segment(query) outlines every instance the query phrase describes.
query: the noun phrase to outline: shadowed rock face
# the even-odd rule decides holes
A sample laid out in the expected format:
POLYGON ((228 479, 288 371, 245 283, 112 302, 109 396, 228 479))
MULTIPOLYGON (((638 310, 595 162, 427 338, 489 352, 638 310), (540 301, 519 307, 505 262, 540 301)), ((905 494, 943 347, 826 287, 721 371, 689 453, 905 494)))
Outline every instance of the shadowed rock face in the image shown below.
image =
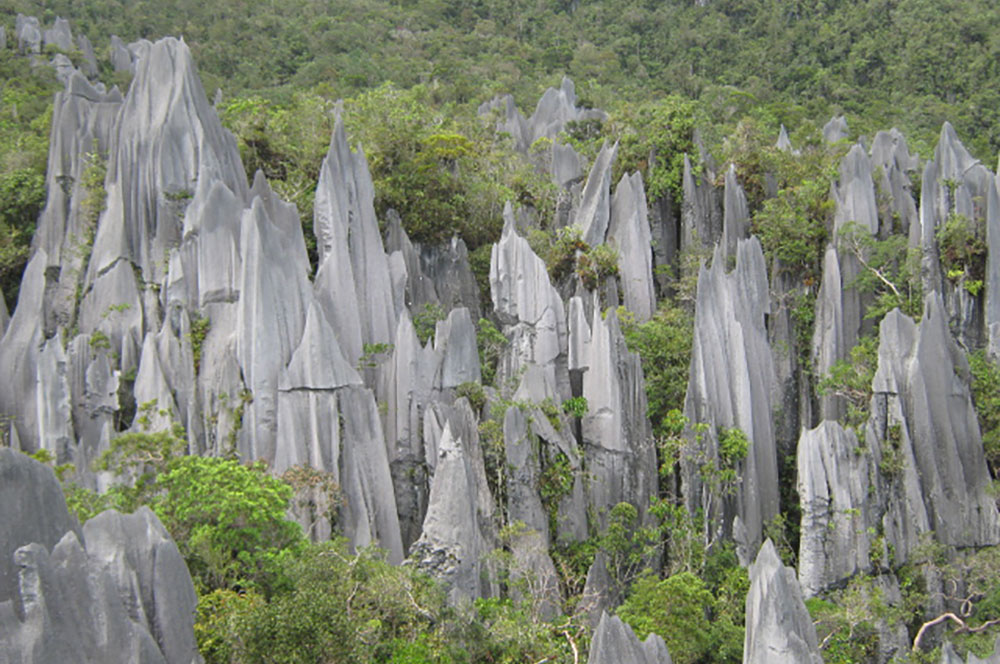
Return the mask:
MULTIPOLYGON (((987 245, 991 236, 990 227, 998 224, 997 187, 996 176, 965 149, 952 126, 946 122, 943 126, 933 159, 926 164, 923 174, 919 212, 919 233, 911 232, 911 243, 921 249, 921 279, 925 293, 936 292, 941 294, 952 326, 959 341, 969 348, 978 347, 985 338, 984 330, 996 329, 997 318, 989 319, 989 312, 996 313, 999 309, 995 302, 987 302, 987 319, 984 323, 977 301, 964 286, 969 276, 950 277, 942 265, 937 236, 938 232, 949 220, 959 215, 987 229, 987 245), (989 214, 993 211, 992 225, 989 214)), ((986 267, 996 273, 996 255, 990 254, 993 260, 986 267)), ((997 277, 987 272, 986 282, 996 281, 997 277)))
POLYGON ((750 589, 746 599, 746 632, 743 657, 743 664, 823 664, 819 653, 815 629, 804 603, 794 569, 784 566, 772 542, 768 539, 764 543, 749 570, 750 589))
POLYGON ((692 514, 703 511, 709 537, 730 536, 734 517, 739 516, 746 528, 747 543, 751 549, 762 539, 763 525, 778 512, 777 456, 772 421, 775 371, 763 319, 770 306, 763 254, 759 242, 752 237, 738 244, 736 267, 730 274, 726 274, 724 246, 717 247, 711 268, 702 267, 699 277, 695 313, 691 367, 684 413, 691 425, 704 424, 708 427, 699 437, 690 432, 690 441, 681 458, 682 477, 686 506, 692 514), (725 495, 702 480, 702 469, 705 464, 721 465, 718 438, 720 428, 740 428, 750 441, 747 457, 738 463, 743 482, 725 495))
POLYGON ((924 314, 919 326, 896 309, 885 316, 880 326, 879 365, 873 383, 872 415, 865 435, 875 464, 883 468, 883 459, 890 455, 892 462, 884 466, 893 470, 878 487, 877 495, 884 508, 883 525, 887 541, 895 548, 897 562, 907 560, 923 532, 932 532, 939 543, 957 547, 978 547, 1000 543, 1000 517, 988 489, 990 481, 983 453, 980 431, 967 384, 969 370, 965 357, 949 333, 945 308, 938 293, 930 293, 926 299, 924 314))
POLYGON ((89 520, 81 530, 67 513, 60 487, 51 469, 17 452, 0 448, 0 542, 4 551, 0 551, 0 652, 9 662, 36 663, 84 661, 186 664, 199 661, 193 630, 193 619, 197 600, 191 579, 179 551, 153 512, 146 507, 127 517, 111 509, 89 520))
POLYGON ((602 613, 591 643, 588 664, 672 664, 672 660, 663 639, 658 635, 651 633, 644 642, 640 642, 633 630, 618 617, 602 613))

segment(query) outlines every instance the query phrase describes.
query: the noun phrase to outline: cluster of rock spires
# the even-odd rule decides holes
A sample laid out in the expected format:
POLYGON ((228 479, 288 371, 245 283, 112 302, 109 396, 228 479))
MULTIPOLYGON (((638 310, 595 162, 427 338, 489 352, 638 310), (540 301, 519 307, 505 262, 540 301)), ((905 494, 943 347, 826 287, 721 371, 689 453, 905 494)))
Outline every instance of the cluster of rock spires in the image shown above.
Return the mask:
MULTIPOLYGON (((809 367, 802 367, 785 297, 802 286, 766 263, 759 241, 749 235, 749 209, 733 166, 717 188, 716 167, 707 154, 685 159, 679 223, 661 211, 673 202, 648 201, 640 174, 626 174, 611 187, 617 145, 605 145, 592 164, 557 138, 569 123, 603 119, 600 111, 578 108, 572 82, 547 91, 527 120, 507 96, 481 106, 531 159, 543 137, 548 155, 537 162, 561 189, 559 219, 591 246, 611 244, 618 252, 618 274, 591 291, 577 278, 555 284, 519 228, 519 211, 507 206, 503 234, 491 251, 489 307, 484 307, 461 239, 436 248, 411 243, 398 216, 390 215, 381 235, 364 151, 351 149, 339 118, 320 174, 313 218, 320 262, 312 278, 298 211, 276 196, 260 172, 248 186, 234 139, 206 99, 185 44, 172 39, 126 45, 113 38, 112 64, 135 75, 127 94, 89 82, 91 68, 53 61, 66 86, 54 102, 46 200, 16 308, 0 343, 0 411, 11 418, 7 441, 15 450, 49 450, 59 463, 74 463, 80 483, 103 490, 111 480, 90 467, 118 431, 184 426, 190 453, 266 459, 277 474, 302 463, 335 476, 345 496, 336 523, 355 547, 378 543, 394 563, 407 560, 444 580, 454 601, 495 594, 498 584, 485 554, 499 546, 498 513, 525 526, 507 544, 543 615, 559 612, 558 581, 549 551, 557 540, 585 540, 620 501, 637 506, 641 522, 658 483, 640 359, 627 349, 614 308, 622 303, 640 323, 656 312, 655 266, 675 264, 679 251, 715 247, 711 263, 699 270, 690 379, 684 409, 690 425, 680 480, 688 511, 704 515, 706 545, 731 538, 751 573, 744 662, 819 661, 816 636, 801 599, 841 586, 857 573, 876 574, 891 598, 899 587, 892 573, 928 537, 951 548, 1000 544, 1000 519, 992 499, 961 346, 1000 348, 1000 191, 996 175, 971 158, 948 124, 924 173, 919 207, 909 185, 918 161, 895 129, 848 150, 834 185, 835 233, 824 260, 809 367), (919 324, 895 310, 882 319, 871 415, 860 436, 838 424, 846 405, 835 396, 811 401, 806 368, 822 376, 867 333, 866 298, 852 287, 862 266, 847 231, 881 237, 902 232, 919 252, 926 305, 919 324), (499 485, 488 476, 475 407, 463 394, 483 381, 475 334, 482 315, 492 316, 506 339, 486 408, 501 410, 505 478, 499 485), (957 213, 985 225, 989 249, 984 299, 942 271, 937 230, 957 213), (798 571, 785 568, 763 533, 779 510, 779 459, 794 452, 802 518, 798 571), (737 464, 739 482, 723 491, 704 471, 725 464, 718 441, 730 428, 745 432, 750 450, 737 464), (552 508, 541 500, 539 478, 554 463, 570 469, 570 487, 552 508), (448 313, 423 344, 413 315, 430 304, 448 313), (578 420, 560 412, 562 402, 584 396, 588 412, 578 420), (87 183, 104 166, 103 192, 87 183)), ((140 661, 191 661, 189 626, 176 616, 189 599, 164 531, 151 513, 101 515, 80 529, 69 521, 53 478, 0 449, 0 469, 15 468, 38 492, 40 527, 3 538, 0 650, 39 653, 22 661, 50 661, 39 634, 64 624, 67 638, 87 630, 73 598, 58 596, 59 574, 87 576, 86 597, 112 616, 106 641, 140 661), (162 551, 167 569, 150 569, 150 551, 162 551), (139 599, 126 610, 113 601, 128 592, 139 599), (186 633, 167 644, 163 630, 186 633)), ((663 640, 640 642, 621 620, 601 614, 617 600, 599 559, 588 576, 586 609, 597 625, 589 661, 670 662, 663 640)), ((15 31, 19 50, 38 54, 47 43, 69 51, 75 42, 64 20, 43 31, 36 20, 20 17, 15 31)), ((823 128, 827 142, 846 140, 847 122, 839 117, 823 128)), ((313 537, 326 538, 333 525, 299 515, 313 537)), ((898 632, 884 626, 884 641, 899 642, 898 632)), ((794 150, 783 130, 777 148, 794 150)))
POLYGON ((81 661, 157 664, 190 664, 202 661, 195 644, 193 625, 197 596, 181 553, 153 512, 145 507, 128 516, 111 509, 92 518, 80 527, 67 511, 60 484, 50 468, 11 449, 0 449, 0 656, 0 661, 22 664, 81 661))

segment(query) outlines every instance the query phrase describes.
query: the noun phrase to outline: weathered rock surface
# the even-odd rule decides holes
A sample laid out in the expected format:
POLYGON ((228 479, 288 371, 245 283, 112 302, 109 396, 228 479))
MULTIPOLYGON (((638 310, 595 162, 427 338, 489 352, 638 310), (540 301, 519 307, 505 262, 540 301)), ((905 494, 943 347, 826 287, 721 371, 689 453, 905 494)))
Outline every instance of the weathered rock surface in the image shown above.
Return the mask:
POLYGON ((967 281, 976 277, 968 273, 956 276, 943 267, 939 249, 938 230, 951 219, 960 216, 988 229, 989 200, 996 195, 997 182, 995 175, 970 154, 958 138, 954 129, 947 121, 943 126, 933 159, 926 164, 923 174, 919 212, 919 234, 911 232, 911 241, 921 249, 921 277, 924 293, 936 292, 941 293, 952 326, 959 341, 967 348, 979 347, 985 338, 984 332, 994 323, 982 320, 982 310, 965 285, 967 281))
POLYGON ((701 164, 702 174, 696 176, 689 157, 685 154, 682 184, 683 188, 683 199, 681 207, 681 226, 680 249, 703 247, 713 247, 722 235, 723 227, 723 211, 719 193, 712 183, 714 174, 705 163, 701 164))
POLYGON ((746 634, 744 643, 743 664, 823 664, 819 652, 815 628, 804 604, 802 594, 793 569, 784 566, 772 542, 768 538, 760 549, 755 561, 749 568, 750 589, 746 599, 746 634))
POLYGON ((525 384, 522 374, 526 367, 534 365, 538 369, 537 382, 527 386, 537 402, 549 397, 559 401, 569 397, 569 382, 564 351, 567 335, 565 310, 562 299, 550 282, 545 263, 533 252, 525 239, 518 235, 515 229, 512 209, 509 204, 504 210, 505 224, 501 241, 493 246, 491 254, 490 279, 492 299, 495 313, 503 326, 503 332, 510 341, 498 370, 498 385, 512 378, 525 384))
POLYGON ((606 613, 602 613, 591 643, 588 664, 673 664, 669 652, 662 638, 651 632, 645 641, 640 642, 630 626, 626 624, 617 616, 610 616, 606 613))
POLYGON ((833 117, 824 126, 822 131, 825 142, 832 144, 849 138, 849 131, 846 119, 843 115, 833 117))
POLYGON ((691 367, 684 412, 690 423, 708 425, 698 441, 691 431, 689 443, 681 458, 683 490, 688 511, 693 514, 702 510, 710 539, 731 536, 733 519, 738 515, 745 525, 749 548, 756 548, 762 537, 763 527, 778 511, 777 455, 772 420, 775 373, 764 320, 769 308, 767 273, 760 243, 753 237, 738 243, 736 268, 727 275, 724 247, 717 247, 711 268, 702 267, 699 275, 695 312, 691 367), (717 439, 723 428, 739 428, 749 439, 749 449, 745 460, 736 461, 742 482, 727 495, 702 480, 703 465, 722 466, 717 439))
POLYGON ((420 568, 443 581, 449 589, 449 597, 453 603, 490 595, 489 584, 483 578, 487 576, 485 556, 495 547, 489 532, 489 520, 492 513, 492 498, 484 505, 483 497, 490 497, 477 441, 472 436, 456 437, 452 432, 452 424, 447 422, 437 447, 437 457, 427 511, 420 538, 414 545, 409 559, 420 568))
POLYGON ((612 198, 610 225, 607 234, 609 244, 617 249, 619 276, 624 296, 624 304, 633 314, 638 322, 648 321, 654 314, 656 307, 656 300, 652 275, 652 241, 648 218, 646 198, 641 175, 637 172, 630 175, 623 175, 612 198))
POLYGON ((797 449, 798 491, 802 510, 798 564, 798 577, 804 596, 809 597, 870 569, 872 556, 881 560, 883 552, 869 552, 874 543, 867 530, 877 522, 870 486, 874 470, 870 457, 861 446, 853 432, 828 419, 812 430, 803 431, 797 449))
POLYGON ((581 196, 580 208, 577 212, 575 224, 580 230, 584 241, 591 247, 603 242, 608 230, 611 213, 611 172, 617 153, 618 143, 610 146, 605 143, 592 166, 581 196))
POLYGON ((745 194, 737 180, 735 167, 732 163, 726 173, 723 201, 723 243, 726 249, 726 257, 735 258, 739 240, 746 239, 749 233, 750 215, 745 194))
POLYGON ((939 293, 930 293, 925 302, 924 315, 919 325, 895 309, 880 324, 879 365, 873 383, 872 413, 867 430, 867 444, 872 453, 872 462, 887 472, 889 481, 877 491, 885 511, 882 522, 886 540, 894 548, 896 562, 906 562, 923 533, 931 532, 939 543, 959 548, 988 546, 1000 542, 1000 517, 988 489, 990 481, 983 453, 981 435, 967 384, 969 372, 967 361, 949 332, 946 312, 939 293))
POLYGON ((12 450, 0 449, 0 495, 0 554, 0 656, 5 662, 36 663, 84 661, 189 664, 200 661, 192 628, 197 596, 180 552, 154 514, 147 507, 127 516, 109 510, 88 521, 81 530, 68 514, 58 481, 50 469, 12 450))

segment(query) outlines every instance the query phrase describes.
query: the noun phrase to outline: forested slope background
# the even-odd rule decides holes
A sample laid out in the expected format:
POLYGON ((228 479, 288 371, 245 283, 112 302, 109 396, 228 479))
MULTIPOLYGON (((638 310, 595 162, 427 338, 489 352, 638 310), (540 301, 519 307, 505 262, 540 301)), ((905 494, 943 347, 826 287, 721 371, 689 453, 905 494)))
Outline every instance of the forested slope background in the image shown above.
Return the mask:
MULTIPOLYGON (((106 49, 111 34, 130 41, 183 35, 222 123, 235 135, 249 181, 260 169, 281 198, 296 204, 314 273, 321 257, 312 223, 317 184, 339 112, 351 144, 365 148, 383 232, 395 210, 411 240, 430 247, 461 236, 481 292, 485 316, 476 324, 486 386, 505 341, 488 311, 491 250, 501 236, 505 202, 527 210, 527 238, 557 286, 568 292, 575 282, 594 290, 617 273, 616 258, 560 229, 560 190, 540 165, 553 141, 539 138, 523 155, 480 105, 508 92, 527 116, 545 89, 572 77, 579 107, 602 109, 607 118, 568 124, 559 138, 593 163, 607 144, 619 143, 611 181, 638 170, 656 213, 679 220, 683 213, 685 157, 707 185, 722 189, 729 163, 745 192, 751 232, 759 237, 773 282, 796 284, 784 294, 807 400, 842 399, 842 425, 863 431, 878 363, 878 323, 894 306, 919 320, 924 306, 919 274, 881 196, 878 213, 890 230, 869 238, 852 228, 835 238, 831 183, 856 140, 869 147, 876 131, 897 127, 920 164, 907 170, 915 201, 920 201, 921 169, 933 156, 946 120, 974 158, 993 168, 1000 150, 1000 7, 987 1, 463 2, 247 2, 19 2, 0 0, 7 45, 0 52, 0 286, 12 312, 46 192, 45 177, 53 94, 62 88, 52 69, 16 51, 15 15, 36 15, 44 26, 63 16, 95 45, 101 82, 127 90, 131 75, 113 70, 106 49), (864 294, 869 319, 859 344, 826 375, 807 375, 825 247, 837 239, 866 261, 853 287, 864 294), (821 130, 832 116, 846 117, 847 138, 828 143, 821 130), (784 127, 791 146, 775 147, 784 127)), ((560 610, 553 614, 508 576, 504 594, 459 610, 449 605, 441 588, 411 567, 391 567, 374 549, 354 558, 341 542, 311 545, 282 517, 295 489, 338 491, 322 474, 274 479, 261 464, 182 457, 184 431, 123 435, 101 467, 137 477, 132 486, 101 496, 66 482, 71 507, 82 519, 106 507, 153 506, 187 557, 200 597, 196 636, 207 661, 579 661, 589 645, 591 626, 577 611, 595 554, 610 560, 621 616, 640 636, 661 633, 676 663, 741 661, 748 577, 731 545, 701 546, 712 538, 676 498, 678 450, 689 424, 682 415, 689 378, 698 263, 711 259, 710 248, 684 251, 657 276, 658 313, 643 324, 620 312, 628 347, 640 354, 661 476, 650 520, 640 526, 626 504, 610 515, 610 527, 551 552, 559 577, 560 610), (252 507, 253 555, 219 562, 218 554, 245 545, 191 513, 198 502, 247 501, 252 507), (198 494, 208 485, 228 487, 230 494, 198 494)), ((958 555, 930 540, 901 566, 874 561, 899 580, 889 593, 873 571, 808 601, 825 662, 939 660, 942 635, 979 654, 989 653, 1000 613, 999 554, 991 547, 958 555), (938 629, 920 645, 924 626, 953 605, 960 607, 959 630, 938 629), (894 643, 913 644, 913 652, 886 649, 894 628, 894 643), (954 597, 934 595, 953 579, 954 597)), ((986 257, 984 221, 954 215, 936 238, 948 278, 982 307, 986 257)), ((969 336, 969 375, 991 477, 1000 463, 1000 373, 983 350, 984 338, 969 336)), ((795 566, 800 549, 795 447, 778 459, 782 510, 765 528, 786 564, 795 566)), ((503 436, 497 416, 483 416, 479 427, 488 469, 503 478, 503 436)), ((538 489, 544 501, 562 500, 573 478, 559 459, 544 468, 538 489)), ((490 564, 509 571, 518 524, 506 523, 490 564)), ((747 453, 746 434, 736 429, 719 432, 735 468, 747 453)), ((422 343, 448 312, 428 306, 413 316, 422 343)), ((549 419, 580 420, 588 403, 572 400, 546 406, 549 419)), ((107 173, 96 151, 85 173, 87 190, 99 191, 107 173)), ((485 414, 483 389, 467 386, 467 399, 485 414)), ((729 468, 712 477, 726 491, 738 481, 729 468)), ((365 348, 370 369, 393 349, 365 348)), ((898 457, 877 471, 899 476, 898 457)), ((83 53, 65 52, 79 66, 83 53)))

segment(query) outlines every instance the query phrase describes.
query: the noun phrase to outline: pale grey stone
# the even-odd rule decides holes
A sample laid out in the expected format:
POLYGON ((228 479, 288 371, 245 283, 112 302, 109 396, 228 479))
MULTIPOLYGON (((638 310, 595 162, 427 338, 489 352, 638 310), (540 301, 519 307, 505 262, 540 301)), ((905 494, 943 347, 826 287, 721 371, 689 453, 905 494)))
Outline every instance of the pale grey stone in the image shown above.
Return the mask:
POLYGON ((73 50, 73 41, 71 29, 69 23, 66 19, 57 16, 52 27, 43 31, 43 46, 47 47, 51 45, 56 47, 65 53, 73 50))
POLYGON ((650 633, 645 642, 640 642, 630 626, 625 623, 618 617, 602 612, 601 616, 594 633, 589 653, 588 664, 672 664, 672 660, 663 639, 655 633, 650 633))
MULTIPOLYGON (((829 375, 832 368, 836 362, 846 359, 850 350, 845 341, 843 291, 839 256, 835 246, 829 245, 824 255, 822 279, 815 306, 815 322, 813 334, 811 355, 816 374, 820 379, 829 375)), ((821 419, 839 420, 846 412, 846 404, 843 397, 831 394, 819 395, 819 415, 821 419)))
POLYGON ((206 98, 188 48, 183 41, 167 38, 139 49, 145 54, 137 60, 136 74, 116 121, 108 156, 107 209, 99 222, 87 279, 88 284, 116 260, 125 258, 139 267, 145 282, 161 283, 166 275, 170 250, 179 244, 183 236, 185 211, 202 178, 220 179, 240 200, 249 201, 245 176, 234 137, 222 127, 216 114, 206 98))
POLYGON ((486 564, 484 559, 494 546, 481 528, 480 512, 487 510, 478 500, 480 493, 479 476, 486 477, 481 468, 476 468, 467 442, 454 436, 450 421, 445 425, 438 447, 438 457, 431 486, 428 506, 420 538, 412 547, 409 560, 419 568, 442 581, 448 589, 450 602, 458 603, 487 595, 487 585, 483 578, 486 564))
POLYGON ((605 143, 592 166, 582 193, 580 204, 574 223, 581 233, 583 239, 588 245, 593 246, 603 243, 608 230, 611 212, 611 177, 613 165, 617 154, 618 142, 610 147, 605 143))
POLYGON ((126 47, 124 43, 117 35, 112 35, 110 39, 110 61, 115 72, 132 71, 132 55, 126 47))
POLYGON ((67 531, 80 531, 78 526, 67 510, 61 487, 51 468, 9 448, 0 447, 0 530, 0 603, 16 598, 18 590, 18 567, 14 560, 14 553, 19 547, 35 542, 47 548, 54 547, 67 531))
POLYGON ((788 152, 794 154, 798 153, 794 149, 789 138, 787 131, 783 123, 780 128, 779 136, 774 147, 783 152, 788 152))
POLYGON ((908 236, 913 228, 919 223, 919 217, 915 201, 913 197, 910 176, 918 167, 919 159, 917 155, 911 155, 904 137, 896 128, 887 132, 883 131, 878 132, 873 141, 871 151, 871 161, 880 194, 888 198, 889 210, 893 218, 881 220, 880 236, 884 237, 890 233, 900 232, 908 236))
POLYGON ((509 204, 505 209, 505 224, 501 241, 493 246, 491 254, 490 279, 492 297, 495 313, 502 324, 504 333, 510 341, 504 352, 498 371, 498 384, 502 384, 509 378, 520 381, 525 367, 536 364, 541 370, 544 396, 561 399, 569 396, 569 381, 564 352, 567 334, 565 312, 562 299, 551 283, 544 262, 533 252, 525 239, 518 235, 514 227, 513 211, 509 204))
POLYGON ((714 175, 706 164, 701 164, 702 174, 696 175, 689 158, 685 153, 682 180, 683 199, 681 206, 681 219, 680 250, 695 249, 699 248, 695 243, 696 239, 701 247, 713 247, 722 235, 723 218, 721 202, 712 182, 714 175))
POLYGON ((83 56, 83 64, 82 62, 83 74, 88 78, 95 78, 98 74, 98 66, 95 52, 92 44, 87 36, 81 34, 77 39, 77 45, 83 56))
POLYGON ((744 664, 823 664, 819 653, 815 628, 804 604, 802 593, 797 582, 794 569, 784 566, 769 538, 764 543, 749 570, 750 589, 746 599, 746 629, 743 658, 744 664))
POLYGON ((983 453, 980 430, 968 388, 969 364, 949 332, 946 312, 939 293, 929 293, 919 326, 896 309, 886 315, 880 326, 879 363, 873 383, 872 416, 866 433, 874 464, 881 467, 884 456, 891 453, 897 460, 892 474, 878 488, 879 501, 884 505, 883 525, 887 541, 893 546, 897 561, 906 561, 920 542, 921 533, 932 532, 935 539, 946 546, 962 548, 993 545, 1000 541, 1000 516, 989 490, 990 481, 983 453))
POLYGON ((87 521, 82 527, 90 568, 108 574, 113 580, 124 603, 135 615, 134 619, 145 625, 168 663, 186 664, 200 660, 193 630, 197 596, 186 565, 176 545, 152 510, 144 506, 131 515, 124 515, 114 510, 108 510, 87 521))
POLYGON ((655 311, 656 301, 653 283, 651 239, 645 192, 641 175, 637 172, 631 175, 623 175, 612 198, 610 225, 607 233, 608 243, 617 249, 619 278, 624 294, 624 304, 633 314, 637 322, 642 323, 651 319, 655 311))
POLYGON ((314 209, 314 229, 316 234, 322 275, 317 275, 317 290, 332 325, 338 333, 345 356, 349 362, 356 363, 362 352, 363 344, 390 343, 396 332, 395 306, 388 261, 375 217, 373 185, 363 150, 352 151, 348 145, 342 120, 338 114, 328 153, 321 168, 314 209))
MULTIPOLYGON (((802 431, 797 452, 797 488, 801 506, 800 540, 798 562, 798 576, 804 596, 811 597, 852 577, 870 570, 872 554, 870 549, 874 544, 867 529, 876 525, 870 482, 874 470, 870 457, 858 441, 853 431, 843 429, 839 423, 826 420, 814 429, 802 431)), ((875 551, 874 558, 881 558, 883 551, 875 551)))
POLYGON ((692 514, 702 511, 709 540, 730 536, 733 519, 739 514, 745 525, 748 545, 753 550, 761 540, 764 525, 778 513, 777 451, 772 420, 773 400, 776 384, 775 371, 764 319, 770 305, 766 268, 760 242, 754 237, 738 243, 736 266, 732 273, 726 274, 724 247, 717 247, 710 269, 702 266, 698 279, 690 375, 683 413, 691 424, 703 423, 709 426, 699 440, 689 431, 689 443, 681 458, 682 482, 687 508, 692 514), (746 459, 738 464, 737 472, 743 480, 731 495, 721 495, 702 479, 703 465, 718 463, 718 430, 723 427, 743 430, 750 444, 746 459))
POLYGON ((587 501, 601 527, 606 526, 608 512, 621 501, 636 505, 641 521, 645 521, 646 507, 657 486, 657 471, 650 427, 646 412, 646 403, 641 362, 638 355, 627 349, 615 313, 611 310, 603 320, 600 311, 595 305, 591 328, 588 369, 583 376, 583 396, 587 399, 588 411, 581 421, 582 441, 586 471, 592 479, 587 485, 587 501))
POLYGON ((843 115, 833 117, 824 126, 822 131, 825 142, 829 144, 833 144, 848 138, 849 132, 847 121, 843 115))
POLYGON ((253 401, 248 405, 244 418, 250 425, 244 428, 245 438, 241 440, 243 458, 274 460, 277 424, 277 399, 281 370, 287 366, 302 337, 308 309, 312 300, 307 276, 308 264, 298 216, 294 207, 273 197, 270 201, 258 195, 243 215, 241 241, 243 259, 241 273, 237 328, 237 354, 246 386, 253 393, 253 401))
MULTIPOLYGON (((551 541, 547 512, 542 503, 538 488, 541 480, 540 445, 530 431, 525 413, 517 406, 511 406, 506 411, 503 422, 504 444, 507 467, 507 518, 510 523, 523 524, 522 528, 513 534, 510 543, 515 568, 512 572, 517 580, 527 585, 525 597, 541 615, 551 618, 558 614, 560 602, 558 578, 555 567, 548 553, 551 541)), ((539 411, 533 415, 544 417, 539 411)))
POLYGON ((16 18, 15 31, 19 52, 27 54, 35 54, 40 53, 42 41, 42 33, 38 19, 32 16, 25 16, 19 13, 16 18))
POLYGON ((723 241, 726 248, 726 256, 735 258, 738 242, 747 237, 749 232, 750 218, 746 196, 736 177, 735 165, 731 163, 725 178, 723 217, 723 241))

